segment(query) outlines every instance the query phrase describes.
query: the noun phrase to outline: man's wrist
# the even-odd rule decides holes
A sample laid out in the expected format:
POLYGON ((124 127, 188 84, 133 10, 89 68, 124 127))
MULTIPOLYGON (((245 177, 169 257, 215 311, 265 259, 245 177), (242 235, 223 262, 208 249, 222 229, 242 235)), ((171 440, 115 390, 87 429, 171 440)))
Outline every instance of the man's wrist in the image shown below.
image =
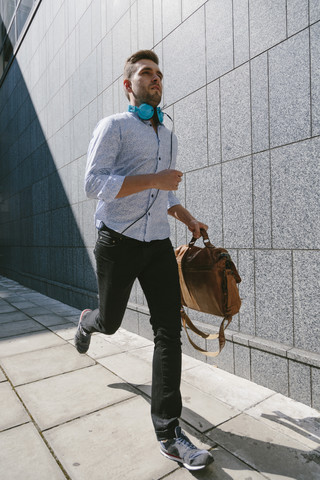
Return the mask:
POLYGON ((153 188, 157 188, 156 178, 156 174, 149 174, 148 177, 148 187, 152 189, 153 188))

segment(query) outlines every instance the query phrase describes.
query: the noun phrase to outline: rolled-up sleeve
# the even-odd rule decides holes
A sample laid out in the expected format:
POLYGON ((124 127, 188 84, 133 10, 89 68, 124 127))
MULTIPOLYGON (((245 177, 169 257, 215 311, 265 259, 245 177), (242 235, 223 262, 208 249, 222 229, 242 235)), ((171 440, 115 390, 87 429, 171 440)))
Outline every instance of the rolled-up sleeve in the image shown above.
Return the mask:
POLYGON ((95 129, 88 148, 87 159, 87 163, 85 177, 85 191, 88 198, 95 198, 102 200, 106 203, 113 201, 119 192, 123 183, 125 176, 117 175, 113 173, 115 161, 120 149, 121 136, 119 126, 109 118, 101 120, 95 129))
POLYGON ((172 191, 169 191, 168 194, 168 201, 167 208, 168 210, 172 207, 180 204, 180 202, 176 196, 174 195, 172 191))

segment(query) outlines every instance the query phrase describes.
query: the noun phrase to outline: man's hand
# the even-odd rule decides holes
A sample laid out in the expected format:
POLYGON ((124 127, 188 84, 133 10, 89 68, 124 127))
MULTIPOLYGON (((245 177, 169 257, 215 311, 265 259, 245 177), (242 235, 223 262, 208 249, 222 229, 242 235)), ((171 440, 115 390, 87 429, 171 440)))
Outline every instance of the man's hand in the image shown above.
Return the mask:
POLYGON ((172 216, 185 224, 192 233, 195 238, 200 238, 201 234, 199 229, 203 229, 207 231, 208 225, 198 221, 191 215, 189 211, 180 204, 172 206, 167 212, 172 216))
POLYGON ((196 220, 197 219, 192 219, 187 225, 188 228, 192 233, 195 238, 200 238, 201 235, 200 230, 201 229, 208 230, 208 225, 205 224, 196 220))
POLYGON ((181 182, 183 174, 181 171, 170 169, 166 169, 154 174, 154 187, 152 188, 155 188, 168 191, 177 190, 180 182, 181 182))

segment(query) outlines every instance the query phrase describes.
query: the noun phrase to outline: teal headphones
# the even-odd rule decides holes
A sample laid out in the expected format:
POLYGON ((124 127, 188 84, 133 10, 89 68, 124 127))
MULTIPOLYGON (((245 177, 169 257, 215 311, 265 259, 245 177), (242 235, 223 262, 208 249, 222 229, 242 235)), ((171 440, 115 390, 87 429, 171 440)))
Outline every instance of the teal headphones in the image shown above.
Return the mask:
MULTIPOLYGON (((154 114, 154 107, 146 103, 143 103, 138 107, 130 105, 128 107, 128 111, 132 113, 137 113, 139 117, 143 120, 147 120, 151 119, 154 114)), ((163 123, 163 118, 164 116, 162 111, 160 107, 157 107, 156 112, 157 110, 157 115, 160 123, 163 123)))

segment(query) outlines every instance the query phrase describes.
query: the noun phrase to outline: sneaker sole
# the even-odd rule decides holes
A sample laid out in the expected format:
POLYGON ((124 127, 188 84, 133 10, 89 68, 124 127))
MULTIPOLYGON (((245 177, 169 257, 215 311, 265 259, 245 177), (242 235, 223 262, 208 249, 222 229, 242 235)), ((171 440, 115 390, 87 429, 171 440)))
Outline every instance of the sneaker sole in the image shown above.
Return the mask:
POLYGON ((199 470, 203 469, 213 462, 214 461, 212 457, 212 460, 208 463, 203 465, 197 466, 192 466, 185 463, 183 461, 180 457, 178 457, 171 455, 168 454, 161 449, 160 448, 160 453, 167 458, 171 460, 175 461, 181 465, 183 465, 186 469, 191 470, 199 470))
POLYGON ((89 349, 90 344, 88 347, 82 348, 76 345, 75 344, 76 350, 77 350, 79 354, 86 354, 89 349))

